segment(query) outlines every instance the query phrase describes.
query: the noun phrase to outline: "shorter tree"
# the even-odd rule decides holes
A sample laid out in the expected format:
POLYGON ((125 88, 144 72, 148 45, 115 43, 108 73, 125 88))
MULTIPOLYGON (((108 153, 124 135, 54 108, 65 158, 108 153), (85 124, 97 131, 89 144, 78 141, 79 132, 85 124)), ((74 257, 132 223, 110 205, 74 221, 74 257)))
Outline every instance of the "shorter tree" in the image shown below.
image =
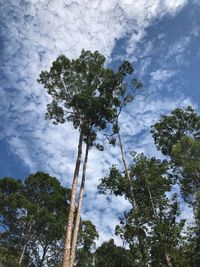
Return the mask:
POLYGON ((18 261, 19 265, 32 266, 43 266, 48 263, 50 258, 52 263, 56 252, 56 258, 58 255, 57 250, 59 242, 62 242, 62 240, 65 228, 66 204, 66 199, 69 199, 70 194, 70 190, 63 188, 55 177, 52 177, 45 173, 39 172, 29 176, 24 182, 10 178, 4 178, 0 180, 0 210, 1 226, 2 228, 0 245, 6 250, 12 251, 11 255, 18 257, 18 261))
MULTIPOLYGON (((124 241, 128 243, 139 264, 155 266, 159 266, 160 263, 163 266, 173 266, 173 253, 178 245, 181 232, 185 221, 177 222, 176 219, 180 212, 176 195, 174 195, 170 200, 165 194, 170 192, 172 184, 171 180, 167 178, 168 162, 159 160, 154 158, 148 159, 142 154, 133 157, 134 163, 130 168, 130 172, 133 191, 137 204, 137 209, 132 208, 129 212, 125 212, 123 217, 120 220, 120 226, 116 226, 116 232, 124 241)), ((102 179, 99 188, 100 192, 104 193, 108 192, 117 195, 124 195, 130 202, 131 198, 127 177, 122 174, 114 167, 110 171, 110 175, 102 179)))
POLYGON ((95 262, 94 266, 97 267, 103 267, 101 266, 108 267, 128 267, 137 266, 135 263, 133 254, 128 250, 122 247, 116 246, 113 239, 109 240, 111 241, 105 242, 98 248, 97 249, 95 253, 95 262))

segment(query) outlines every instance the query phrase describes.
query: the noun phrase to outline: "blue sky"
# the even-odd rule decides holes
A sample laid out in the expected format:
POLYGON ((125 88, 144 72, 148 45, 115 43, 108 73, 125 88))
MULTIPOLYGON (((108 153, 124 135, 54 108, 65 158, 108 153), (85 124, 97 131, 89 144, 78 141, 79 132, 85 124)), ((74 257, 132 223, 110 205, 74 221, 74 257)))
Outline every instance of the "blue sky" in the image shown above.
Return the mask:
MULTIPOLYGON (((150 125, 159 119, 160 115, 168 113, 175 107, 193 105, 199 112, 200 98, 200 77, 199 73, 200 65, 200 0, 101 0, 64 0, 50 1, 34 0, 29 1, 21 0, 0 0, 1 9, 0 22, 0 58, 1 62, 0 81, 0 177, 9 176, 23 179, 35 171, 44 171, 56 176, 64 185, 70 186, 76 154, 77 133, 70 124, 57 126, 53 126, 50 122, 44 120, 45 109, 49 99, 42 87, 36 83, 41 70, 47 69, 55 58, 62 53, 71 58, 79 56, 81 49, 98 50, 106 56, 108 66, 116 67, 121 61, 127 59, 135 66, 135 71, 140 78, 144 85, 143 91, 125 111, 121 116, 122 130, 128 156, 132 150, 143 152, 149 156, 153 155, 162 156, 156 150, 149 132, 150 125)), ((83 217, 92 220, 100 232, 100 241, 107 239, 112 236, 114 227, 118 222, 118 215, 129 206, 123 198, 116 198, 108 203, 104 196, 97 195, 96 188, 98 181, 107 171, 111 164, 117 164, 121 168, 119 149, 107 146, 105 152, 91 151, 84 203, 83 217)))

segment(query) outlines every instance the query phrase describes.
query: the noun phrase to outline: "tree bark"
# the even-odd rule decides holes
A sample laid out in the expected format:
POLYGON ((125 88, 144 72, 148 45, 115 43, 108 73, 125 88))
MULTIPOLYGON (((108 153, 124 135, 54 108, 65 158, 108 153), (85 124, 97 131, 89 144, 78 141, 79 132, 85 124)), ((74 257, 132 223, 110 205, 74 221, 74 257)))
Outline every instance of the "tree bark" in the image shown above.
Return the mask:
MULTIPOLYGON (((137 203, 135 197, 133 188, 131 179, 130 174, 128 167, 128 163, 127 165, 124 149, 124 148, 120 133, 120 129, 119 128, 118 134, 119 144, 121 152, 122 159, 125 170, 125 172, 129 182, 131 198, 130 199, 131 203, 135 212, 136 208, 137 210, 137 203)), ((143 229, 141 229, 136 219, 136 226, 138 230, 138 233, 140 233, 140 229, 145 234, 143 229)), ((140 248, 141 247, 143 247, 142 241, 139 235, 138 240, 140 248)), ((141 252, 144 256, 145 252, 144 250, 143 250, 141 252)), ((148 263, 145 263, 145 267, 148 266, 148 263)))
POLYGON ((20 267, 21 266, 24 255, 27 245, 27 242, 23 247, 22 254, 21 252, 20 258, 18 263, 20 267))
POLYGON ((81 185, 79 195, 77 212, 74 229, 73 234, 71 250, 70 264, 69 267, 73 267, 74 261, 75 259, 76 245, 78 237, 79 227, 80 225, 81 211, 83 199, 84 189, 86 177, 86 172, 88 159, 89 147, 89 142, 87 142, 85 154, 85 157, 83 167, 81 185))
POLYGON ((130 188, 131 198, 131 202, 133 203, 131 203, 134 209, 138 208, 137 207, 137 205, 135 197, 133 192, 133 188, 130 175, 127 162, 126 161, 125 153, 124 152, 124 148, 119 130, 118 133, 119 144, 121 152, 122 159, 125 170, 126 175, 128 179, 130 188))
POLYGON ((169 267, 173 267, 172 262, 171 264, 171 259, 169 255, 166 251, 165 249, 165 254, 167 265, 169 267))
POLYGON ((69 267, 70 262, 71 246, 71 242, 72 232, 74 220, 75 206, 75 202, 77 189, 79 172, 80 168, 82 153, 83 133, 82 129, 81 128, 80 132, 78 148, 78 153, 75 167, 74 174, 71 191, 71 196, 69 213, 68 218, 68 223, 67 223, 65 239, 63 256, 62 267, 69 267))
MULTIPOLYGON (((20 256, 19 263, 18 261, 19 266, 21 266, 24 256, 26 249, 28 245, 28 243, 32 237, 32 234, 31 236, 30 232, 32 228, 31 221, 27 231, 27 234, 25 234, 25 240, 24 245, 20 256)), ((31 214, 30 221, 32 217, 33 217, 31 214)), ((27 221, 26 224, 28 224, 27 221)))

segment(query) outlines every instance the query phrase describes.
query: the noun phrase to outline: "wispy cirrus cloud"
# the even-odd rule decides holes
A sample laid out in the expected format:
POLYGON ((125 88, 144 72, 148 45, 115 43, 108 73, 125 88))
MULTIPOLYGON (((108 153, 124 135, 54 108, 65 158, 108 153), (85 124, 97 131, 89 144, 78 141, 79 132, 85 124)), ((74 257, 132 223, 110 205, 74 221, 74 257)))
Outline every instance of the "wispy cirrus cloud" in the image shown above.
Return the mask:
POLYGON ((160 69, 158 70, 157 70, 153 72, 151 72, 151 74, 153 82, 156 81, 165 81, 171 78, 175 73, 176 72, 172 70, 160 69))

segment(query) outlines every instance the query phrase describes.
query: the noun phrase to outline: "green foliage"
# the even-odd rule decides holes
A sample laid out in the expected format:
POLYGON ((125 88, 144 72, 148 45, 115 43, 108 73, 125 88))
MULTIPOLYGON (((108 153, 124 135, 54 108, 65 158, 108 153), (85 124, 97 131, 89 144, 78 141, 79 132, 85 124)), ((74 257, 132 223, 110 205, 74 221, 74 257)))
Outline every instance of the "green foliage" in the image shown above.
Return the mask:
POLYGON ((116 139, 114 138, 109 138, 109 144, 113 145, 114 147, 116 143, 116 139))
POLYGON ((95 240, 98 239, 99 236, 97 230, 96 232, 96 227, 91 223, 93 222, 86 220, 88 221, 81 221, 81 226, 79 230, 78 242, 77 243, 76 262, 76 266, 79 267, 89 267, 93 266, 93 262, 94 256, 93 252, 95 248, 95 240))
POLYGON ((87 251, 82 248, 77 250, 77 259, 76 266, 79 267, 103 267, 101 266, 110 267, 127 267, 138 266, 134 259, 136 259, 135 258, 131 251, 122 247, 118 246, 115 245, 113 239, 109 240, 111 241, 105 242, 101 245, 101 246, 97 248, 95 252, 91 252, 87 251))
POLYGON ((156 202, 161 200, 167 191, 170 191, 171 187, 171 181, 167 177, 168 163, 166 160, 162 161, 153 157, 149 159, 143 154, 135 155, 133 158, 133 164, 130 169, 130 172, 133 179, 133 183, 134 193, 138 201, 139 206, 143 201, 145 206, 149 204, 144 202, 144 201, 149 198, 149 190, 151 191, 152 199, 156 202))
POLYGON ((79 248, 76 253, 76 265, 74 266, 79 267, 93 267, 94 255, 93 253, 89 251, 85 251, 83 248, 79 248))
POLYGON ((183 136, 189 136, 194 138, 195 139, 200 139, 200 118, 192 107, 188 106, 190 107, 184 108, 182 109, 178 108, 171 112, 171 114, 167 116, 162 116, 162 118, 159 122, 152 126, 151 132, 153 136, 156 145, 159 150, 165 155, 171 155, 172 149, 174 145, 178 143, 183 136))
MULTIPOLYGON (((130 62, 125 61, 121 64, 116 72, 111 69, 104 66, 106 58, 97 51, 94 52, 82 50, 79 58, 71 60, 64 55, 60 55, 52 64, 50 70, 41 72, 38 82, 42 84, 53 100, 47 106, 46 119, 52 119, 54 124, 63 123, 67 121, 73 122, 74 127, 82 130, 85 137, 90 136, 91 146, 93 144, 96 138, 96 131, 105 129, 107 124, 116 121, 123 106, 132 101, 134 97, 134 89, 140 89, 142 85, 140 81, 134 77, 130 83, 130 79, 126 79, 127 75, 132 75, 134 70, 130 62)), ((102 145, 95 144, 99 150, 103 150, 102 145)), ((114 144, 113 139, 110 143, 114 144)))
POLYGON ((171 157, 173 164, 174 168, 174 172, 177 176, 179 179, 181 187, 182 194, 185 200, 191 204, 195 202, 195 195, 198 190, 200 190, 200 140, 196 140, 191 137, 184 136, 180 140, 174 147, 172 151, 172 155, 171 157))
POLYGON ((28 177, 24 182, 18 181, 11 178, 4 178, 0 180, 0 220, 1 226, 2 228, 0 245, 6 250, 12 251, 10 258, 12 260, 12 256, 19 261, 20 256, 24 247, 25 247, 24 263, 27 266, 41 266, 45 263, 48 264, 48 258, 51 254, 51 261, 52 261, 56 250, 56 258, 61 251, 59 249, 59 242, 61 242, 64 234, 64 228, 66 217, 66 199, 69 199, 70 191, 62 187, 56 178, 41 172, 35 174, 28 177))
POLYGON ((23 184, 18 180, 14 180, 11 178, 7 177, 0 180, 0 223, 2 230, 0 234, 1 239, 0 244, 3 251, 2 253, 6 255, 6 251, 12 247, 13 255, 18 255, 18 251, 17 248, 16 243, 19 242, 21 232, 21 228, 17 221, 21 221, 21 215, 23 211, 24 201, 25 200, 24 196, 20 194, 23 189, 23 184))
MULTIPOLYGON (((150 179, 153 184, 152 186, 157 187, 160 191, 158 195, 163 195, 163 193, 170 190, 170 181, 160 177, 165 174, 168 168, 168 164, 166 160, 162 162, 156 158, 152 158, 148 161, 146 157, 142 154, 133 158, 133 164, 130 169, 131 177, 132 177, 133 189, 136 188, 134 191, 134 195, 136 195, 140 203, 144 201, 143 189, 142 191, 137 184, 140 183, 142 178, 143 184, 146 179, 150 179), (140 176, 140 180, 136 179, 140 176), (166 182, 163 184, 163 180, 166 182)), ((100 184, 98 187, 99 193, 104 194, 112 194, 121 196, 123 195, 130 200, 131 196, 130 195, 130 187, 126 177, 113 165, 111 169, 108 177, 105 177, 100 180, 100 184)))
POLYGON ((56 61, 54 61, 49 71, 43 71, 38 80, 44 87, 52 98, 52 102, 48 104, 46 118, 48 119, 52 119, 54 124, 63 123, 67 120, 72 121, 75 128, 82 128, 85 136, 97 129, 105 129, 107 122, 111 122, 116 115, 117 109, 121 102, 117 94, 122 94, 126 88, 126 84, 123 81, 127 75, 132 73, 133 69, 130 63, 126 61, 121 65, 116 73, 111 69, 104 67, 105 59, 98 51, 93 52, 82 50, 80 57, 75 60, 71 60, 63 55, 59 56, 56 61))
POLYGON ((124 193, 127 192, 128 188, 128 181, 127 181, 116 167, 117 166, 113 165, 110 170, 109 176, 105 177, 100 180, 100 184, 98 186, 98 192, 101 194, 107 194, 107 196, 112 195, 112 194, 116 196, 121 196, 125 194, 125 198, 128 195, 124 193))
POLYGON ((195 217, 195 224, 193 240, 193 246, 194 246, 192 251, 193 253, 193 258, 194 266, 197 267, 200 261, 200 189, 196 194, 196 200, 195 217))
POLYGON ((137 266, 135 263, 134 258, 130 251, 131 250, 126 250, 125 248, 116 246, 113 239, 109 240, 111 241, 105 242, 98 248, 97 249, 95 253, 95 262, 94 266, 97 267, 103 267, 101 266, 108 267, 128 267, 137 266))
POLYGON ((152 133, 156 144, 159 150, 160 149, 164 155, 170 155, 171 159, 172 168, 174 177, 176 177, 181 187, 181 192, 184 200, 193 205, 195 204, 195 196, 196 192, 200 189, 200 116, 190 107, 182 109, 176 109, 168 116, 163 116, 161 120, 152 127, 152 133))
POLYGON ((10 247, 0 246, 0 266, 3 267, 14 267, 18 266, 19 255, 16 251, 12 251, 12 252, 11 254, 11 249, 10 247))
POLYGON ((119 132, 119 128, 118 124, 113 124, 112 129, 114 134, 117 134, 119 132))
MULTIPOLYGON (((130 173, 132 181, 132 186, 137 205, 136 208, 124 213, 124 216, 120 218, 120 224, 116 228, 116 234, 120 236, 129 246, 139 265, 137 266, 144 266, 148 263, 151 266, 164 266, 166 263, 166 255, 168 255, 175 261, 173 254, 176 250, 178 246, 181 232, 184 225, 184 221, 177 222, 175 218, 180 214, 179 205, 175 194, 170 198, 166 197, 166 193, 171 191, 172 182, 168 177, 167 170, 168 172, 169 165, 167 161, 162 161, 155 158, 148 159, 142 154, 139 155, 135 154, 133 158, 133 163, 130 169, 130 173)), ((109 176, 102 179, 99 188, 99 193, 107 193, 123 196, 131 202, 130 187, 126 177, 117 170, 116 167, 112 167, 109 176)))
MULTIPOLYGON (((66 201, 68 201, 70 196, 70 190, 62 187, 57 179, 45 173, 39 172, 26 178, 24 182, 10 178, 4 178, 0 180, 0 220, 2 230, 0 234, 1 238, 0 245, 0 253, 1 263, 6 267, 13 267, 18 266, 19 259, 24 246, 26 246, 25 253, 23 258, 22 265, 28 267, 47 266, 57 267, 61 265, 64 242, 63 238, 65 231, 65 224, 68 206, 66 206, 66 201)), ((99 238, 95 227, 90 221, 81 221, 81 225, 78 239, 77 258, 77 266, 92 266, 85 263, 92 263, 93 257, 92 251, 95 247, 95 239, 99 238)))
POLYGON ((190 107, 180 109, 176 109, 168 116, 163 116, 161 120, 152 127, 152 132, 157 148, 161 150, 163 154, 170 156, 171 171, 177 182, 179 183, 183 199, 193 207, 195 221, 193 226, 187 229, 186 241, 181 246, 174 257, 176 258, 177 266, 198 266, 200 259, 199 251, 200 247, 199 236, 199 205, 200 175, 200 116, 190 107))
POLYGON ((199 266, 200 258, 200 193, 198 192, 196 192, 196 204, 194 207, 194 213, 195 221, 193 225, 187 229, 187 239, 183 247, 184 251, 184 255, 182 256, 187 257, 188 264, 186 266, 197 267, 199 266))
POLYGON ((79 232, 77 247, 81 246, 86 251, 90 251, 93 247, 95 244, 94 240, 98 239, 99 236, 97 231, 95 225, 93 225, 91 221, 87 220, 88 221, 81 221, 81 226, 79 232))

